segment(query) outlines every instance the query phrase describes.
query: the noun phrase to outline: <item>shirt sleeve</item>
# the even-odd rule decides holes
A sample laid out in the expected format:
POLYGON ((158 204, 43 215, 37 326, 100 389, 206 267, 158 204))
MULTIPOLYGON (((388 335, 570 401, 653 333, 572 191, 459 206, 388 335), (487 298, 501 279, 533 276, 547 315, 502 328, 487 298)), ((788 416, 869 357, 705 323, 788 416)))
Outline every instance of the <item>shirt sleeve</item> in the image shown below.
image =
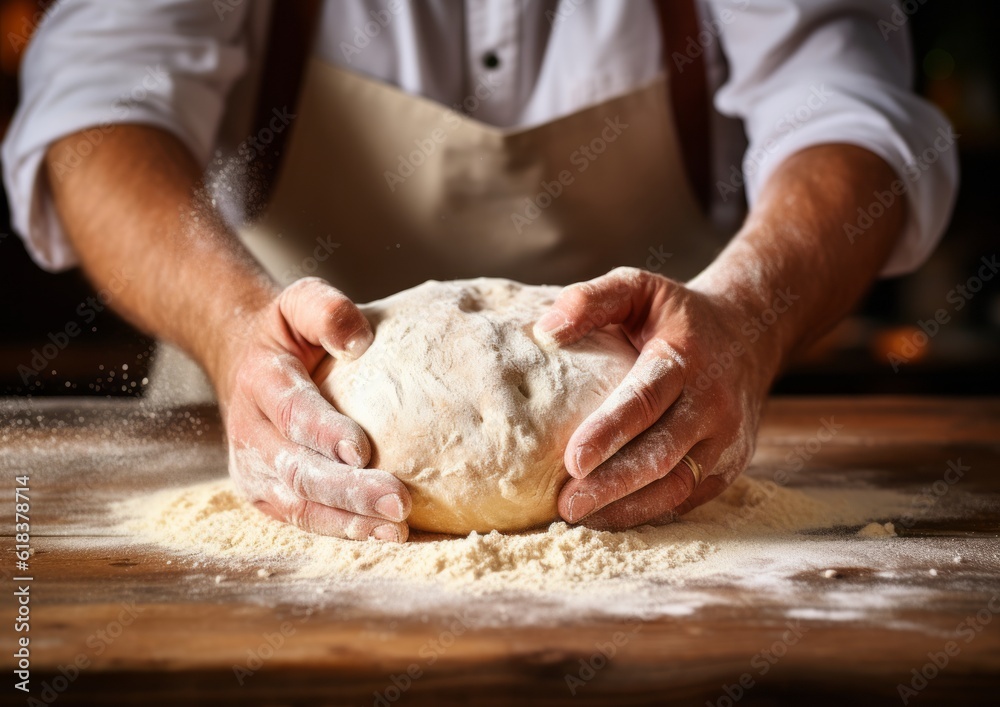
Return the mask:
MULTIPOLYGON (((729 78, 716 94, 715 105, 721 113, 743 119, 749 144, 742 162, 748 202, 752 205, 767 179, 784 159, 807 147, 827 143, 846 143, 863 147, 883 158, 899 174, 895 192, 872 193, 871 202, 833 237, 858 238, 879 217, 887 201, 905 195, 909 211, 905 230, 882 272, 883 277, 909 273, 926 260, 944 232, 955 200, 958 183, 957 137, 943 114, 911 91, 911 53, 908 31, 909 17, 900 4, 884 0, 708 0, 708 11, 716 25, 729 67, 729 78)), ((735 186, 720 180, 719 189, 735 186)))
POLYGON ((22 97, 2 147, 3 177, 9 200, 13 224, 37 263, 50 271, 73 267, 78 260, 64 233, 41 171, 47 147, 62 137, 84 130, 66 162, 54 166, 55 178, 70 171, 95 150, 116 125, 124 123, 154 125, 177 135, 203 165, 211 158, 215 137, 224 111, 227 92, 247 67, 244 21, 247 3, 214 3, 201 0, 68 0, 56 4, 40 25, 24 56, 21 77, 22 97))

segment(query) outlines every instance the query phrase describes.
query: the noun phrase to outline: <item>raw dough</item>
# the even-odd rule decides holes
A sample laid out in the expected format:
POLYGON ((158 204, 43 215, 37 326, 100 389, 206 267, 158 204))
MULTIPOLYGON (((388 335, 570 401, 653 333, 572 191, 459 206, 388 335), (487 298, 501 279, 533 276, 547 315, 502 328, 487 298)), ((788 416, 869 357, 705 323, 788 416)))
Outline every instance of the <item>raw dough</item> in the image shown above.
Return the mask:
POLYGON ((432 281, 361 307, 376 332, 373 345, 359 360, 347 362, 328 358, 316 375, 324 395, 365 430, 374 447, 370 467, 388 470, 406 483, 412 494, 411 529, 467 535, 471 531, 518 531, 557 520, 556 496, 568 475, 562 461, 567 441, 580 422, 602 402, 633 365, 638 354, 618 327, 605 327, 569 348, 537 343, 531 326, 554 300, 560 288, 529 286, 507 280, 483 279, 446 282, 432 281))

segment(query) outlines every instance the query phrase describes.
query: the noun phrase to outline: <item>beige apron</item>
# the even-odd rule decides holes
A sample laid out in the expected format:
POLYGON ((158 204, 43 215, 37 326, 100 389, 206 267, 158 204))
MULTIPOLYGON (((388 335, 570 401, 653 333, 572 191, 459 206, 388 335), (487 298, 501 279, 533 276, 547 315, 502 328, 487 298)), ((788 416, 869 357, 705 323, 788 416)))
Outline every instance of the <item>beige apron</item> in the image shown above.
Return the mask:
POLYGON ((477 101, 490 100, 486 82, 464 102, 468 115, 313 58, 308 66, 285 157, 265 217, 240 234, 248 248, 283 285, 310 274, 324 277, 358 303, 376 299, 427 280, 485 276, 506 277, 534 284, 565 284, 595 277, 621 265, 639 266, 678 279, 689 279, 712 260, 724 243, 700 212, 687 181, 680 156, 665 76, 639 89, 550 122, 524 129, 502 130, 474 120, 477 101))
MULTIPOLYGON (((599 275, 621 264, 645 267, 685 280, 709 263, 722 244, 699 211, 684 174, 664 77, 638 90, 553 121, 528 129, 501 130, 431 101, 312 58, 306 74, 293 130, 267 215, 243 236, 248 247, 283 284, 308 274, 324 277, 357 301, 369 301, 429 280, 497 275, 535 284, 565 284, 599 275)), ((479 100, 490 100, 486 83, 464 103, 473 110, 479 100)))

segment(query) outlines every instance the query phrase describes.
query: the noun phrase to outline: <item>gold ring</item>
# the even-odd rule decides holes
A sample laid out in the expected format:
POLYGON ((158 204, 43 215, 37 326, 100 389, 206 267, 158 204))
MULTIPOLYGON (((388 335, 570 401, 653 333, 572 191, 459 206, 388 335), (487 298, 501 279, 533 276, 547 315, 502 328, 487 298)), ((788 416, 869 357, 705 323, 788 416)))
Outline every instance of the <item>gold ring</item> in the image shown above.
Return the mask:
POLYGON ((701 482, 702 474, 701 466, 692 458, 687 454, 681 459, 688 467, 691 471, 694 478, 694 485, 697 489, 701 482))

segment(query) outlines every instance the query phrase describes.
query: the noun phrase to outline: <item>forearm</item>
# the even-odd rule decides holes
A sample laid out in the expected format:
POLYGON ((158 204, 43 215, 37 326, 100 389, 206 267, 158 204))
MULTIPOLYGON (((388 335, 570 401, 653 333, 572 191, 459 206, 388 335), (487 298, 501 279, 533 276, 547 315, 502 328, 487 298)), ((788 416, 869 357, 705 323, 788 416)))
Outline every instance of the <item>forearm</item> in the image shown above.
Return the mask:
POLYGON ((152 127, 120 125, 72 171, 53 169, 77 141, 73 135, 53 145, 47 153, 47 174, 60 218, 88 276, 98 289, 114 284, 117 291, 110 305, 140 329, 179 345, 203 365, 217 385, 225 385, 224 362, 247 317, 258 311, 277 294, 275 286, 199 192, 202 172, 184 145, 169 133, 152 127))
POLYGON ((858 208, 867 208, 877 191, 886 191, 898 176, 881 158, 862 148, 846 145, 825 145, 804 150, 785 161, 768 181, 742 229, 711 266, 690 282, 691 287, 732 303, 743 311, 747 330, 765 351, 764 359, 774 363, 773 376, 790 356, 823 335, 852 309, 874 281, 901 234, 906 215, 905 199, 895 200, 865 233, 851 240, 845 235, 844 224, 856 221, 858 208))

